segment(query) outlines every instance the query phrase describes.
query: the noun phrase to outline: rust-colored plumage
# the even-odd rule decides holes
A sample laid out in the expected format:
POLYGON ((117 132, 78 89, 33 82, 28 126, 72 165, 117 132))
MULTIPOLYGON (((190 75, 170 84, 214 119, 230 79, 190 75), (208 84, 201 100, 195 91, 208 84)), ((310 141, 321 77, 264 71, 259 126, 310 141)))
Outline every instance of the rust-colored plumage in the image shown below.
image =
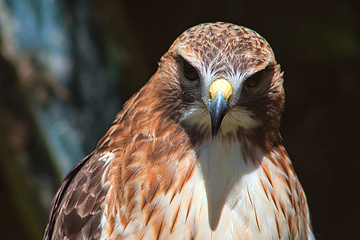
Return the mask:
POLYGON ((95 151, 82 161, 68 174, 54 200, 44 239, 314 239, 310 226, 309 215, 305 195, 281 141, 279 126, 284 103, 283 78, 271 48, 265 39, 252 30, 227 23, 206 23, 191 28, 178 37, 168 51, 162 58, 158 70, 145 86, 127 102, 106 134, 100 141, 95 151))

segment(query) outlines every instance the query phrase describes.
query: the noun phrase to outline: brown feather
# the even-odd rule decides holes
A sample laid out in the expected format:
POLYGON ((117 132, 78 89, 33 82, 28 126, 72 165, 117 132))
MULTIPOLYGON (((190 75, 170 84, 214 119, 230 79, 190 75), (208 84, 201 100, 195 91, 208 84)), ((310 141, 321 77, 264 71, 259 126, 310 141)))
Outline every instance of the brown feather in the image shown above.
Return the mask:
POLYGON ((65 178, 52 204, 52 209, 49 223, 47 227, 44 239, 62 239, 66 236, 71 239, 95 239, 100 236, 100 229, 99 229, 101 214, 101 204, 105 197, 106 191, 101 186, 101 180, 102 173, 101 169, 105 166, 102 162, 97 161, 96 154, 93 153, 77 164, 69 173, 65 178))

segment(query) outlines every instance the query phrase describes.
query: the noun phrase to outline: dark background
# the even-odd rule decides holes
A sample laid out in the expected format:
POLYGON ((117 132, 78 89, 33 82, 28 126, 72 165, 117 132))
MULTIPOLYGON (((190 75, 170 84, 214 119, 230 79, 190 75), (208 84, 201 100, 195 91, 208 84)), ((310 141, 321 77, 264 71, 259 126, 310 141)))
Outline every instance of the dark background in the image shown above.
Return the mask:
MULTIPOLYGON (((178 35, 188 28, 202 22, 226 21, 251 28, 267 39, 273 49, 285 75, 286 104, 281 127, 283 141, 306 193, 310 209, 314 232, 317 239, 357 239, 360 232, 360 197, 359 156, 357 152, 360 147, 360 8, 357 1, 237 1, 233 0, 213 1, 92 1, 58 1, 55 10, 58 14, 56 19, 66 31, 68 49, 65 58, 73 64, 66 78, 51 69, 51 58, 44 60, 38 51, 50 52, 39 44, 37 48, 25 46, 9 52, 14 43, 21 47, 21 35, 13 35, 14 42, 8 40, 11 31, 5 31, 4 18, 0 18, 2 51, 0 66, 0 141, 2 146, 0 157, 1 202, 2 206, 0 228, 6 239, 39 239, 45 227, 50 201, 67 169, 86 154, 90 153, 107 129, 124 102, 149 79, 156 70, 158 61, 178 35), (71 161, 65 170, 59 170, 59 150, 46 133, 54 131, 41 123, 45 112, 54 118, 68 118, 74 136, 68 139, 78 142, 79 154, 67 147, 71 161), (32 79, 46 79, 38 83, 28 83, 29 72, 33 73, 32 79), (51 112, 47 109, 58 109, 51 112)), ((2 1, 8 11, 0 10, 0 15, 15 20, 20 17, 16 13, 17 6, 10 1, 2 1)), ((33 8, 20 8, 21 12, 32 11, 34 15, 44 16, 45 8, 38 8, 44 1, 33 1, 33 8)), ((44 27, 39 16, 36 29, 44 27)))

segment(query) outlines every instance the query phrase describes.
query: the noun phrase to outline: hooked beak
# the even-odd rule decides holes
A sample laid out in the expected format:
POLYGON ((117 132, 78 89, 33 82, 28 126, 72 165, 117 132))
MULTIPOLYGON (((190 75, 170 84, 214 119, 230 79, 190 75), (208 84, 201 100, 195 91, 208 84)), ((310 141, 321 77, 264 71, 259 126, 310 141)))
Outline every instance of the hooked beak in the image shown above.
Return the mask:
POLYGON ((210 96, 210 100, 208 104, 207 105, 208 111, 209 109, 211 119, 212 137, 215 138, 220 129, 221 124, 224 117, 228 111, 229 109, 228 101, 230 97, 232 94, 232 88, 230 84, 227 80, 226 80, 222 78, 215 80, 211 85, 209 90, 210 96))

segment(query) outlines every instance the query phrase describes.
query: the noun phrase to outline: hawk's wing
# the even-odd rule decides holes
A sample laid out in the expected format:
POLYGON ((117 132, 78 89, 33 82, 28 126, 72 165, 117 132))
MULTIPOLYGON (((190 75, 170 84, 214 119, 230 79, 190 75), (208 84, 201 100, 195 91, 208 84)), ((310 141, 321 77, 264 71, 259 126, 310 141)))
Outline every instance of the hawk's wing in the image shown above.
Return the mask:
POLYGON ((94 152, 81 161, 68 173, 63 182, 52 203, 51 213, 44 237, 44 240, 55 239, 99 239, 100 233, 101 206, 106 194, 106 190, 102 188, 101 183, 102 170, 106 163, 102 161, 98 161, 98 154, 94 152))

